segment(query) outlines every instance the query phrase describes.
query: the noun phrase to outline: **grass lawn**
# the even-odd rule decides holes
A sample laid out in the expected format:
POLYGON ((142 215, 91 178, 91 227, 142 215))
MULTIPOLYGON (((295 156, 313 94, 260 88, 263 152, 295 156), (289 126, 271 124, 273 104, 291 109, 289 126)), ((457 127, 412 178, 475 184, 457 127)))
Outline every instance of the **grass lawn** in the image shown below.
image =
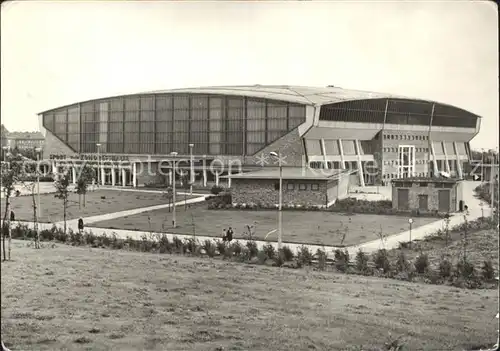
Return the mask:
MULTIPOLYGON (((459 259, 463 259, 463 251, 464 245, 463 238, 463 234, 459 232, 450 232, 450 237, 448 247, 444 240, 438 240, 431 237, 426 240, 421 240, 412 242, 412 249, 407 248, 390 250, 389 253, 395 259, 401 250, 407 258, 413 260, 422 252, 428 255, 431 265, 437 268, 442 257, 446 258, 455 265, 459 259)), ((498 236, 494 230, 481 230, 476 232, 472 232, 467 235, 467 247, 466 245, 467 259, 479 270, 485 260, 491 260, 498 275, 499 263, 498 236)))
MULTIPOLYGON (((75 193, 71 193, 67 214, 68 220, 73 219, 133 209, 163 204, 167 204, 169 201, 160 194, 154 193, 123 191, 113 190, 98 190, 87 193, 86 198, 86 206, 83 208, 83 199, 81 209, 78 202, 79 196, 75 193), (105 195, 105 199, 100 198, 105 195)), ((49 223, 63 221, 63 211, 62 200, 55 198, 53 194, 40 194, 41 210, 41 215, 40 222, 45 222, 49 223)), ((31 196, 22 196, 12 198, 12 208, 16 216, 16 220, 25 220, 29 221, 33 220, 33 215, 32 200, 31 196)), ((1 199, 1 208, 5 210, 5 200, 1 199)), ((184 195, 178 195, 178 201, 184 200, 184 195)), ((195 197, 187 195, 187 199, 195 197)), ((3 218, 3 210, 1 215, 3 218)))
POLYGON ((496 326, 492 319, 498 308, 496 290, 468 290, 432 285, 425 285, 367 277, 300 270, 290 270, 178 256, 147 254, 46 244, 40 251, 27 247, 26 242, 13 241, 13 262, 1 262, 1 320, 2 340, 13 350, 201 350, 354 350, 353 346, 383 346, 390 332, 393 339, 400 336, 409 350, 440 350, 471 349, 494 343, 496 326))
MULTIPOLYGON (((182 207, 178 207, 177 216, 178 227, 174 230, 171 226, 172 214, 165 210, 158 210, 121 218, 93 223, 91 226, 117 229, 140 230, 149 230, 148 216, 151 217, 152 230, 158 232, 162 231, 179 234, 192 234, 193 220, 195 224, 196 235, 201 235, 221 237, 222 230, 232 226, 235 233, 235 238, 243 238, 246 224, 254 224, 256 228, 256 238, 263 240, 268 233, 276 228, 277 216, 277 211, 211 210, 206 209, 206 204, 202 203, 193 206, 185 212, 182 207)), ((341 245, 342 235, 339 231, 342 227, 348 226, 349 230, 342 245, 352 245, 377 239, 381 226, 385 235, 395 234, 408 229, 407 217, 356 214, 349 217, 340 213, 309 211, 283 211, 283 241, 288 242, 333 245, 341 245)), ((435 221, 435 218, 415 218, 413 228, 435 221)), ((272 241, 276 241, 276 231, 267 238, 272 241)))

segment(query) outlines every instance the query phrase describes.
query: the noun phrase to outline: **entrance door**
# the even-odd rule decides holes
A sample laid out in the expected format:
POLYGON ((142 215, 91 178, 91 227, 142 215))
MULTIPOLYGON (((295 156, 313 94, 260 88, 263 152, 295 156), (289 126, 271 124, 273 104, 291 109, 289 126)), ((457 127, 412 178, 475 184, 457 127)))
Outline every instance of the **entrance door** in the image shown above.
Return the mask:
POLYGON ((398 150, 398 157, 399 161, 398 166, 398 178, 402 178, 413 177, 415 173, 415 145, 399 145, 398 150))
POLYGON ((439 200, 438 198, 439 204, 438 203, 439 211, 441 212, 449 212, 450 208, 450 197, 451 195, 450 190, 439 190, 439 200))
POLYGON ((419 195, 419 210, 423 211, 427 211, 428 209, 428 195, 419 195))
POLYGON ((409 209, 409 189, 398 189, 398 208, 404 210, 405 210, 409 209))

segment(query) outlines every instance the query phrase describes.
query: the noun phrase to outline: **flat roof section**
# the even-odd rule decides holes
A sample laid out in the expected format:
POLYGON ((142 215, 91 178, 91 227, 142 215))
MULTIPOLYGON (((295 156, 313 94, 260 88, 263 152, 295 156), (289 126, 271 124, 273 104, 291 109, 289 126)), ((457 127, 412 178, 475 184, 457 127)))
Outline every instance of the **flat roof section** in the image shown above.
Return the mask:
MULTIPOLYGON (((283 167, 282 172, 282 179, 289 180, 334 180, 339 178, 343 175, 347 175, 355 172, 351 170, 316 169, 314 169, 303 167, 283 167)), ((272 168, 267 168, 259 171, 237 174, 231 175, 231 179, 273 179, 275 180, 280 178, 279 167, 274 167, 272 168)), ((220 178, 227 178, 230 176, 224 176, 220 178)))
POLYGON ((441 178, 433 177, 407 177, 409 178, 405 178, 393 179, 392 182, 395 183, 409 182, 424 183, 456 183, 462 181, 462 179, 454 178, 449 178, 439 177, 441 178))

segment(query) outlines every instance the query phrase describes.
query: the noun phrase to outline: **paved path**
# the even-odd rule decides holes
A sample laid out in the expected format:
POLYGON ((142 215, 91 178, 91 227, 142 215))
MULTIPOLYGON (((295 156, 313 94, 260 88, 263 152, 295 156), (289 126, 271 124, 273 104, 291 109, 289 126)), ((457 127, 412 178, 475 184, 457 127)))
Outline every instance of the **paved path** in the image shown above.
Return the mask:
MULTIPOLYGON (((348 247, 346 248, 352 258, 356 253, 360 249, 366 253, 370 253, 382 248, 389 249, 397 248, 400 242, 404 242, 409 241, 409 230, 401 233, 387 237, 383 243, 379 240, 375 240, 358 245, 348 247)), ((481 201, 474 196, 474 188, 481 182, 464 182, 464 200, 469 208, 468 221, 474 220, 481 217, 482 213, 480 205, 481 201)), ((148 237, 152 233, 145 231, 140 231, 124 230, 101 228, 86 226, 86 230, 92 231, 95 235, 100 235, 104 233, 108 235, 115 234, 120 238, 125 238, 130 237, 134 239, 141 239, 144 235, 148 237)), ((90 217, 84 219, 85 223, 89 223, 131 215, 156 209, 168 207, 170 205, 158 205, 150 207, 90 217)), ((412 240, 421 239, 435 232, 444 226, 444 220, 439 220, 412 230, 412 240)), ((324 249, 329 253, 339 247, 308 244, 307 247, 314 252, 318 249, 324 249)), ((464 222, 463 214, 455 213, 450 220, 450 227, 457 225, 464 222)), ((187 238, 193 238, 193 235, 183 235, 166 233, 165 235, 170 239, 176 236, 182 239, 187 238)), ((297 251, 303 244, 286 243, 286 237, 283 244, 289 246, 293 251, 297 251)), ((277 242, 259 241, 255 241, 259 248, 267 244, 271 244, 277 249, 277 242)), ((68 228, 77 231, 77 220, 67 221, 68 228)), ((196 239, 200 241, 218 239, 214 237, 200 236, 196 236, 196 239)), ((40 223, 40 229, 48 229, 52 228, 53 224, 47 223, 40 223)), ((485 217, 491 214, 491 210, 487 204, 483 205, 485 217)), ((203 197, 187 200, 189 204, 204 201, 203 197)), ((55 224, 58 228, 63 226, 62 221, 55 224)), ((17 222, 31 226, 32 222, 17 222)), ((246 244, 246 240, 238 239, 239 243, 246 244)), ((185 202, 177 202, 177 206, 181 205, 185 202)))

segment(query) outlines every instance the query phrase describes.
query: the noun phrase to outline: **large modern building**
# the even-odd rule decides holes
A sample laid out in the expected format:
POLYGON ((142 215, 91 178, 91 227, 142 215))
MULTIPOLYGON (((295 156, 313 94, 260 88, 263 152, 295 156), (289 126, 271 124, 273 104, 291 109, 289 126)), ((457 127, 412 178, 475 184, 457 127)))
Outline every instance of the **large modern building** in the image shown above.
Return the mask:
MULTIPOLYGON (((462 178, 464 166, 470 159, 469 141, 480 131, 480 117, 463 109, 438 102, 385 94, 341 89, 337 87, 267 86, 244 86, 208 87, 147 92, 130 95, 110 97, 75 103, 40 113, 45 139, 45 157, 50 158, 55 170, 66 165, 73 167, 84 161, 100 168, 101 181, 106 184, 139 186, 146 183, 159 181, 159 173, 171 175, 172 160, 192 160, 197 182, 207 183, 218 182, 221 174, 231 184, 231 173, 240 165, 237 173, 254 170, 258 167, 276 166, 278 161, 267 156, 273 151, 279 154, 283 167, 309 167, 320 172, 347 169, 358 186, 388 183, 395 178, 432 176, 444 171, 455 177, 462 178)), ((178 167, 189 170, 189 163, 180 163, 178 167)))

